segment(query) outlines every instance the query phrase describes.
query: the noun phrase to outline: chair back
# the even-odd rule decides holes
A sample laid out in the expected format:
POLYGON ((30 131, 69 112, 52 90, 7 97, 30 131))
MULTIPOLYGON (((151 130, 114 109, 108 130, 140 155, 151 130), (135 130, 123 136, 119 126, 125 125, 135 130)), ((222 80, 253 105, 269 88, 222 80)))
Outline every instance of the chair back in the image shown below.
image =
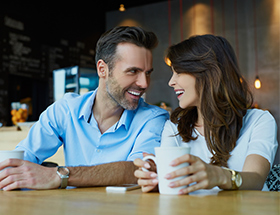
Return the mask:
POLYGON ((280 191, 280 164, 276 165, 274 165, 270 171, 268 176, 266 180, 266 183, 270 191, 280 191))

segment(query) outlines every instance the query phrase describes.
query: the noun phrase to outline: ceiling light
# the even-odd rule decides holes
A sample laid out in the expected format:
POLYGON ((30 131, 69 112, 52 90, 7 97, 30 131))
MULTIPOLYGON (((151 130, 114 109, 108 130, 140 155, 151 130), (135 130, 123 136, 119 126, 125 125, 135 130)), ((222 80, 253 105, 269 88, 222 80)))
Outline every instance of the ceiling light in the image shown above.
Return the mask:
POLYGON ((125 8, 123 4, 120 4, 119 11, 124 12, 125 10, 125 8))
POLYGON ((255 83, 254 84, 256 89, 260 89, 261 87, 261 82, 258 76, 256 76, 255 83))

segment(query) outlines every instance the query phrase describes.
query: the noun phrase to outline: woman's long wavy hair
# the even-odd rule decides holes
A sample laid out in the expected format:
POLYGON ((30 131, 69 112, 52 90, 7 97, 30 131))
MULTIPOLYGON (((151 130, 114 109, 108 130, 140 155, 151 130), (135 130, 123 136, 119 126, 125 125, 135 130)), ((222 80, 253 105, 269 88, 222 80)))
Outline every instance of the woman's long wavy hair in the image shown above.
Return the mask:
MULTIPOLYGON (((247 111, 247 109, 251 107, 253 100, 252 94, 245 79, 241 76, 240 71, 234 51, 229 42, 223 37, 211 35, 203 35, 199 36, 194 36, 178 44, 172 46, 168 48, 166 56, 171 62, 171 65, 176 73, 184 73, 192 75, 196 78, 196 90, 199 97, 199 106, 202 116, 204 124, 204 133, 208 149, 212 153, 211 164, 228 167, 227 162, 230 157, 230 153, 235 147, 242 125, 242 120, 247 111)), ((178 134, 182 137, 185 142, 198 138, 192 135, 198 119, 197 107, 189 107, 185 109, 178 107, 171 115, 171 121, 178 125, 178 134)))

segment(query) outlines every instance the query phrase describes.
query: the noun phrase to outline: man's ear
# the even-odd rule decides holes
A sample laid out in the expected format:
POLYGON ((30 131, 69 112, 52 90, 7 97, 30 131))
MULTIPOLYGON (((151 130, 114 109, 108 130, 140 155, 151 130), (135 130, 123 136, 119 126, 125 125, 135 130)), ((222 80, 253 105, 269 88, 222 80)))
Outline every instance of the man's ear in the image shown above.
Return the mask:
POLYGON ((108 72, 108 66, 101 58, 99 61, 98 59, 97 66, 97 71, 99 78, 105 78, 108 72))

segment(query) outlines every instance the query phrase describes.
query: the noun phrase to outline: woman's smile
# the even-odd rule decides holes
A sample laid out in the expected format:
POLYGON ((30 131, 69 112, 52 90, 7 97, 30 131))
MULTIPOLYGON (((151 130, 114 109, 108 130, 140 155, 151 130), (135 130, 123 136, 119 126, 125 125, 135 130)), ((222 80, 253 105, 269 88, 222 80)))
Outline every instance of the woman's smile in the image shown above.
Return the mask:
POLYGON ((175 94, 176 94, 178 99, 179 99, 183 96, 184 92, 184 90, 180 89, 179 90, 175 90, 175 94))

